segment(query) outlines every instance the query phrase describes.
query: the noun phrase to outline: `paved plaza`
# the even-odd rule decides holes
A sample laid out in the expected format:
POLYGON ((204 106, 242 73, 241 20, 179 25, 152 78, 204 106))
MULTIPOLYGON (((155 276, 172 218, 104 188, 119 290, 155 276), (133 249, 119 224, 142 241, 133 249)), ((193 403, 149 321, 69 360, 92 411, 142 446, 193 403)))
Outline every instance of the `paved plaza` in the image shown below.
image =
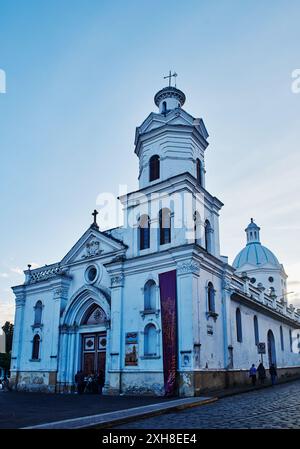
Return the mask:
POLYGON ((125 409, 149 405, 155 403, 166 402, 167 400, 163 398, 151 397, 118 397, 94 395, 56 394, 24 393, 22 392, 0 392, 0 428, 19 428, 57 421, 112 412, 125 409))
MULTIPOLYGON (((275 386, 227 397, 209 404, 172 412, 149 418, 137 420, 115 427, 121 429, 187 429, 191 428, 200 429, 207 428, 212 429, 223 428, 263 428, 300 429, 300 380, 275 386)), ((154 397, 113 397, 94 395, 61 395, 30 393, 0 392, 0 428, 18 428, 37 425, 52 422, 118 411, 160 403, 165 403, 167 399, 154 397)))
POLYGON ((126 424, 118 427, 124 429, 162 429, 166 428, 177 429, 191 428, 198 429, 208 428, 213 429, 235 428, 237 429, 248 428, 300 429, 300 381, 295 381, 272 387, 221 399, 211 404, 184 410, 179 412, 167 414, 126 424))

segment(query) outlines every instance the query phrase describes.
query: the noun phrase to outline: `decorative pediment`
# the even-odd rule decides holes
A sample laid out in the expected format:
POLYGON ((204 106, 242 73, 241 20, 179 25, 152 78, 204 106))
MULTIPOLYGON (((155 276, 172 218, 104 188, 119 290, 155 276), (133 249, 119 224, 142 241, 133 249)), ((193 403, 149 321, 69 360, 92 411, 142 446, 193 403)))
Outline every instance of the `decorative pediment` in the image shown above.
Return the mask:
POLYGON ((207 139, 208 135, 206 128, 202 119, 195 118, 182 109, 178 108, 171 111, 165 115, 161 114, 151 113, 140 126, 136 128, 135 144, 136 146, 135 152, 138 153, 139 142, 141 137, 145 134, 168 126, 188 126, 193 127, 196 132, 205 140, 207 139))
POLYGON ((81 261, 85 261, 90 259, 97 258, 111 254, 115 256, 126 251, 126 247, 123 243, 118 241, 102 232, 94 228, 89 228, 86 232, 77 242, 64 258, 61 263, 62 265, 74 263, 81 261))

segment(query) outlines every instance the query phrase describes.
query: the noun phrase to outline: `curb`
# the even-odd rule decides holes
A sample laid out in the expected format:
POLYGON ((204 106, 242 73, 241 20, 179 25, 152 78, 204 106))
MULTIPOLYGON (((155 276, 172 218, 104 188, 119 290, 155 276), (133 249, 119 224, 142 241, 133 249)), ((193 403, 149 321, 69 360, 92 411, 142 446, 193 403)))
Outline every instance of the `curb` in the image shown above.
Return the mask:
POLYGON ((203 405, 209 404, 218 400, 216 397, 203 397, 198 399, 194 398, 179 399, 165 403, 160 403, 139 407, 132 408, 115 412, 111 412, 102 414, 64 420, 32 426, 25 427, 22 429, 91 429, 110 428, 122 424, 167 413, 178 410, 182 410, 203 405))
POLYGON ((191 408, 206 405, 218 401, 218 397, 212 397, 212 398, 195 402, 190 404, 174 406, 166 409, 160 410, 155 411, 147 413, 134 417, 126 417, 118 419, 102 425, 98 425, 92 426, 96 429, 105 428, 111 428, 117 426, 115 425, 120 425, 136 421, 140 419, 144 419, 165 414, 176 411, 180 411, 191 408))

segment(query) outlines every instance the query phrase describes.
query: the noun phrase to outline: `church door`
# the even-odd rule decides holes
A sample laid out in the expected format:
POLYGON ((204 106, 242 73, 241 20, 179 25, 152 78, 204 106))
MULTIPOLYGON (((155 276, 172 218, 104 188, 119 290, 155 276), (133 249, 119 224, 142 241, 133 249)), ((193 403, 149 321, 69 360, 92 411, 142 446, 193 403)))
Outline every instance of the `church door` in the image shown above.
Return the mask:
POLYGON ((106 341, 107 339, 105 330, 103 332, 83 334, 82 339, 82 369, 85 375, 92 374, 98 374, 101 370, 105 376, 106 345, 106 341))
POLYGON ((268 351, 269 365, 270 367, 273 363, 276 367, 276 356, 275 341, 273 332, 270 330, 269 329, 267 337, 268 341, 268 351))

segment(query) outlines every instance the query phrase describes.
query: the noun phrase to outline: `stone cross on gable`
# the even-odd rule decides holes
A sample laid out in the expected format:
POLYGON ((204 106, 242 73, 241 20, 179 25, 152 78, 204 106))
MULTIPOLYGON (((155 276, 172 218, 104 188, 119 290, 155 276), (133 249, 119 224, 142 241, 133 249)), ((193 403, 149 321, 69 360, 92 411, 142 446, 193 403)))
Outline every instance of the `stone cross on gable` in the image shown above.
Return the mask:
POLYGON ((94 217, 93 225, 97 227, 98 227, 97 220, 97 215, 100 213, 95 209, 93 213, 92 212, 92 216, 94 217))

